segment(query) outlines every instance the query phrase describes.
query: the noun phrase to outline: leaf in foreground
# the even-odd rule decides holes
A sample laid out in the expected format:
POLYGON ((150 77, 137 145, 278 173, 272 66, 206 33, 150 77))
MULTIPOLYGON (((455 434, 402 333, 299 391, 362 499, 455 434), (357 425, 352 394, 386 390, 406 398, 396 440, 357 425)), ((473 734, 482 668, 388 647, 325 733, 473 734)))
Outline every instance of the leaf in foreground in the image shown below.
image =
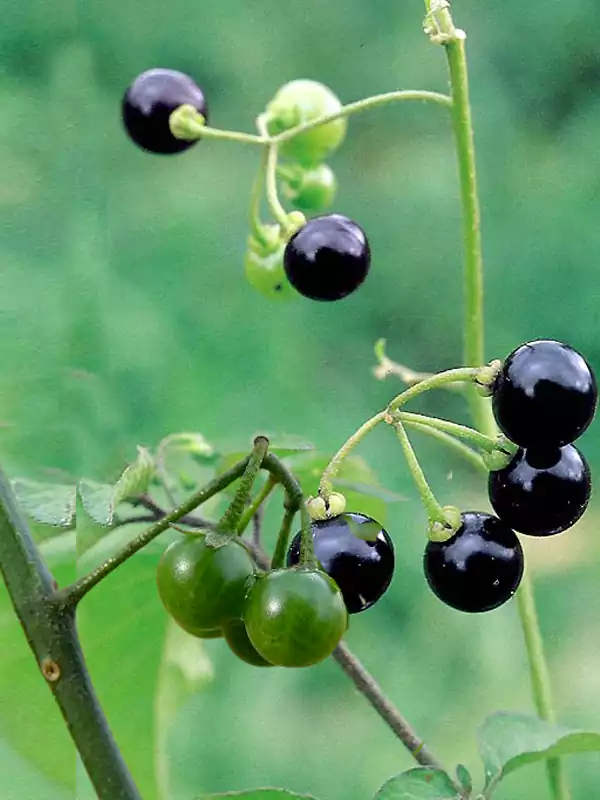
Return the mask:
POLYGON ((575 730, 544 721, 536 717, 519 713, 499 712, 488 717, 481 726, 478 732, 478 741, 479 749, 484 765, 486 780, 486 789, 495 785, 508 774, 522 767, 545 759, 560 757, 580 752, 600 751, 600 733, 575 730))

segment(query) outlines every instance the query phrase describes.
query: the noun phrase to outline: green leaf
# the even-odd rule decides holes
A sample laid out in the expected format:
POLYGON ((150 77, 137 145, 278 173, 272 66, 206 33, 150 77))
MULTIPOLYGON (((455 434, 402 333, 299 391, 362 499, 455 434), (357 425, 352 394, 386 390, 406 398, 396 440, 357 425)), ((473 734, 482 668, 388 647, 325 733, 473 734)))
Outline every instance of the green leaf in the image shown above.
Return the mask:
POLYGON ((472 777, 468 769, 462 764, 458 764, 456 768, 456 773, 457 779, 461 785, 466 791, 467 793, 471 793, 473 788, 473 782, 472 777))
POLYGON ((199 795, 199 800, 217 800, 220 798, 231 798, 239 800, 316 800, 313 795, 299 794, 284 789, 268 788, 262 788, 258 789, 212 794, 199 795))
POLYGON ((125 500, 144 493, 147 489, 155 471, 155 465, 151 455, 147 449, 139 447, 137 459, 125 469, 118 481, 113 485, 84 480, 79 481, 78 489, 81 500, 86 511, 93 520, 102 526, 109 527, 113 524, 115 511, 119 504, 125 500))
POLYGON ((114 486, 107 484, 102 484, 87 480, 81 480, 78 485, 78 490, 83 506, 90 518, 99 524, 105 527, 109 526, 113 523, 114 515, 113 499, 114 493, 114 486))
POLYGON ((230 533, 214 530, 206 533, 205 540, 206 545, 214 549, 218 549, 228 544, 234 538, 230 533))
POLYGON ((135 461, 126 468, 115 485, 112 503, 114 511, 118 504, 127 499, 146 492, 155 471, 155 465, 154 460, 151 454, 146 448, 138 447, 138 455, 135 461))
POLYGON ((402 773, 388 780, 376 794, 374 800, 460 800, 460 799, 450 777, 443 771, 431 768, 419 767, 402 773))
POLYGON ((74 527, 76 500, 76 485, 49 484, 21 478, 12 481, 12 487, 21 508, 25 514, 38 522, 58 527, 70 528, 74 527))
POLYGON ((573 730, 544 721, 536 717, 518 713, 498 712, 488 717, 483 723, 478 731, 478 741, 479 749, 484 765, 486 780, 486 789, 495 785, 504 777, 519 768, 545 759, 559 757, 579 752, 600 751, 600 733, 573 730))

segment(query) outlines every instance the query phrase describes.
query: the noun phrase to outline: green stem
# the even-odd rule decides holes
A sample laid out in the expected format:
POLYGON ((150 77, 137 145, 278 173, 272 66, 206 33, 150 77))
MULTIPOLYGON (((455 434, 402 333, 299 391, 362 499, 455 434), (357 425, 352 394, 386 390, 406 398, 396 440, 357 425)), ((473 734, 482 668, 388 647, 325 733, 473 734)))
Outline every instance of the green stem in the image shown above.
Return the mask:
POLYGON ((439 430, 428 425, 424 425, 420 423, 404 419, 405 426, 436 439, 456 452, 478 469, 484 469, 487 473, 487 469, 480 455, 467 445, 457 439, 453 436, 439 430))
POLYGON ((252 233, 255 239, 263 245, 267 244, 263 231, 263 224, 260 217, 260 206, 264 186, 268 157, 268 149, 264 148, 261 154, 259 170, 255 179, 251 195, 250 212, 250 225, 252 233))
MULTIPOLYGON (((516 596, 519 615, 523 631, 529 667, 533 699, 539 717, 550 722, 556 722, 556 716, 553 705, 551 684, 548 666, 546 661, 533 590, 533 584, 529 573, 526 569, 516 596)), ((547 764, 547 772, 552 794, 555 800, 568 800, 570 794, 562 762, 558 759, 548 759, 547 764)))
POLYGON ((322 125, 340 118, 345 118, 357 113, 400 101, 420 101, 431 102, 447 108, 452 107, 451 98, 446 95, 435 92, 420 90, 399 90, 375 95, 343 106, 335 112, 323 116, 310 122, 289 129, 273 137, 273 141, 280 144, 298 135, 322 125))
MULTIPOLYGON (((452 102, 452 119, 457 157, 463 215, 465 311, 464 322, 464 360, 469 365, 481 365, 485 362, 484 346, 483 265, 480 226, 480 215, 477 186, 474 138, 469 96, 468 77, 464 32, 455 27, 448 4, 431 14, 443 38, 449 68, 452 102)), ((532 692, 539 716, 544 719, 553 717, 550 681, 535 607, 532 586, 529 578, 526 574, 516 595, 521 624, 525 640, 532 682, 532 692)), ((471 414, 476 427, 484 433, 494 435, 497 430, 489 401, 478 394, 473 385, 469 390, 471 414)), ((554 800, 568 800, 569 793, 564 773, 559 759, 552 759, 547 762, 549 782, 554 800)))
POLYGON ((319 489, 319 493, 326 501, 333 491, 332 480, 337 473, 343 461, 354 447, 356 447, 366 436, 369 432, 375 428, 378 424, 386 419, 386 412, 382 411, 375 415, 364 423, 342 446, 333 457, 324 471, 320 480, 319 489))
POLYGON ((279 569, 283 568, 285 564, 291 528, 297 509, 291 505, 287 505, 285 510, 272 559, 272 569, 279 569))
POLYGON ((220 492, 243 474, 250 459, 249 457, 239 462, 226 472, 216 478, 204 487, 195 493, 187 500, 129 542, 118 552, 109 558, 95 569, 58 593, 57 596, 64 607, 75 607, 87 593, 128 559, 148 544, 167 529, 171 525, 190 513, 209 499, 220 492))
POLYGON ((284 486, 286 493, 286 507, 294 507, 300 510, 302 539, 301 544, 301 563, 311 565, 318 563, 315 555, 310 518, 300 484, 282 461, 272 453, 268 453, 263 462, 263 468, 270 472, 271 476, 284 486))
POLYGON ((277 485, 277 482, 270 474, 265 483, 252 502, 246 509, 241 517, 237 527, 237 533, 241 536, 259 509, 277 485))
POLYGON ((463 440, 472 446, 486 452, 492 452, 498 449, 498 440, 469 427, 449 421, 410 412, 398 412, 395 416, 403 423, 416 423, 433 428, 456 438, 463 440))
POLYGON ((191 105, 185 104, 173 111, 168 122, 173 136, 184 141, 211 140, 231 141, 245 144, 264 145, 269 142, 269 136, 250 134, 234 131, 216 129, 206 126, 204 117, 191 105))
POLYGON ((436 499, 426 479, 403 425, 398 419, 392 423, 404 452, 405 458, 409 469, 417 488, 423 504, 427 513, 430 523, 437 523, 443 526, 446 524, 446 517, 443 508, 436 499))
POLYGON ((217 526, 219 530, 235 534, 247 504, 255 481, 265 456, 268 450, 269 442, 265 436, 258 436, 253 442, 253 449, 233 499, 217 526))
POLYGON ((395 397, 388 405, 387 410, 390 414, 411 400, 423 393, 433 389, 444 388, 453 383, 466 382, 472 383, 478 375, 479 369, 470 367, 462 367, 441 372, 425 379, 411 386, 403 392, 395 397))
POLYGON ((0 569, 15 610, 42 675, 53 694, 97 794, 101 800, 142 800, 117 747, 92 685, 77 636, 74 609, 65 609, 57 600, 54 580, 41 559, 18 508, 10 486, 4 475, 0 472, 0 569))

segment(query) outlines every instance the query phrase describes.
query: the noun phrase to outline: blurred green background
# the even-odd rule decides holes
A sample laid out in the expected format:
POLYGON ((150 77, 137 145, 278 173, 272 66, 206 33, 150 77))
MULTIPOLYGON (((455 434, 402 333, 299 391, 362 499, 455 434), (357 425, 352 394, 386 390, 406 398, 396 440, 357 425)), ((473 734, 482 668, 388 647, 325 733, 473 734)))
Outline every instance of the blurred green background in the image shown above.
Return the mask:
MULTIPOLYGON (((11 477, 111 480, 135 454, 136 444, 152 445, 172 430, 200 430, 211 440, 248 439, 258 428, 300 434, 330 453, 400 388, 372 378, 373 342, 384 335, 390 356, 421 370, 460 365, 461 273, 460 214, 450 128, 442 110, 408 103, 352 119, 347 143, 332 161, 341 186, 335 209, 357 219, 372 240, 373 269, 362 290, 338 304, 271 303, 253 292, 243 278, 248 199, 259 153, 239 145, 206 142, 177 158, 152 157, 137 150, 122 134, 119 115, 120 96, 135 74, 155 65, 188 71, 206 91, 213 126, 248 130, 280 84, 295 77, 319 78, 347 101, 395 88, 446 88, 444 55, 421 34, 422 2, 336 0, 274 3, 106 0, 81 4, 5 0, 0 31, 0 430, 2 463, 11 477)), ((366 800, 384 780, 410 765, 409 757, 332 662, 304 671, 254 670, 228 656, 221 642, 192 643, 169 630, 154 589, 153 573, 163 542, 114 573, 81 607, 81 633, 99 695, 145 799, 190 800, 204 792, 278 784, 328 800, 366 800)), ((468 31, 487 271, 487 356, 501 357, 530 337, 566 339, 600 368, 599 316, 600 62, 593 0, 570 3, 455 0, 454 20, 468 31)), ((438 603, 424 584, 420 566, 425 521, 396 442, 381 431, 361 449, 385 485, 408 499, 388 508, 386 523, 397 544, 397 574, 391 590, 372 611, 355 619, 347 640, 445 763, 465 762, 479 779, 474 730, 486 714, 499 708, 531 711, 526 663, 514 603, 481 617, 461 615, 438 603)), ((593 501, 588 515, 569 533, 552 541, 528 542, 560 717, 572 725, 600 728, 600 584, 599 503, 593 501)), ((40 680, 4 593, 0 610, 0 769, 4 798, 65 798, 90 796, 56 709, 40 680)), ((487 508, 484 481, 426 440, 416 443, 440 499, 464 506, 487 508)), ((590 754, 569 762, 574 799, 596 797, 600 760, 590 754)), ((542 768, 533 767, 508 779, 499 799, 547 798, 542 768)), ((421 409, 460 420, 466 415, 459 399, 438 394, 422 402, 421 409)), ((600 467, 600 441, 594 426, 582 442, 593 469, 600 467)), ((58 568, 59 580, 70 580, 70 564, 58 568)))

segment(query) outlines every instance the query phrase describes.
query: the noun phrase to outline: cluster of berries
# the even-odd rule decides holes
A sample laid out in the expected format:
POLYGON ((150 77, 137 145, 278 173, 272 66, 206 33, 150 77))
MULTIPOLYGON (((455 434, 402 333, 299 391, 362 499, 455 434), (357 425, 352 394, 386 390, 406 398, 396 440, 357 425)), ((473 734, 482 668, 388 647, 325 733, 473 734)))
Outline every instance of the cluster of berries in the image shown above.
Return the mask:
MULTIPOLYGON (((260 234, 250 235, 245 263, 248 280, 255 288, 271 297, 291 296, 290 284, 299 294, 314 300, 329 301, 342 299, 359 287, 369 272, 371 258, 368 240, 360 226, 346 216, 333 213, 316 216, 308 221, 300 214, 303 224, 290 236, 283 236, 279 225, 263 225, 260 234)), ((180 72, 166 69, 151 69, 139 75, 125 92, 122 103, 122 119, 128 135, 136 145, 152 153, 172 155, 190 149, 196 142, 178 138, 173 134, 170 123, 172 113, 185 104, 195 109, 204 122, 208 123, 208 109, 204 93, 190 77, 180 72)), ((290 162, 279 167, 278 174, 283 193, 301 211, 318 211, 330 205, 335 195, 336 183, 332 170, 323 161, 344 141, 347 125, 346 118, 339 117, 283 141, 278 153, 290 162)), ((341 104, 337 96, 321 83, 307 80, 295 80, 283 86, 268 105, 265 114, 266 130, 273 136, 296 127, 339 112, 341 104)))
POLYGON ((497 516, 475 512, 463 513, 461 527, 449 541, 428 543, 424 563, 426 577, 435 594, 450 606, 464 611, 479 612, 496 608, 512 596, 518 587, 524 568, 523 551, 515 532, 539 537, 557 534, 571 527, 585 512, 591 492, 590 470, 584 457, 572 443, 585 431, 594 416, 597 400, 597 386, 592 370, 583 357, 568 345, 553 340, 539 340, 522 345, 510 354, 502 366, 492 386, 493 411, 497 424, 509 440, 519 447, 508 465, 490 473, 488 486, 490 502, 497 516))
POLYGON ((200 638, 224 638, 233 652, 242 660, 254 666, 304 667, 318 663, 330 655, 341 640, 348 626, 348 615, 365 610, 378 600, 389 586, 394 568, 394 551, 390 538, 377 522, 361 514, 345 513, 330 519, 312 522, 312 531, 315 553, 320 567, 301 566, 301 533, 297 534, 290 545, 286 568, 260 573, 243 541, 234 537, 219 547, 211 547, 204 535, 189 535, 168 547, 158 565, 157 580, 160 597, 168 613, 187 632, 200 638))

